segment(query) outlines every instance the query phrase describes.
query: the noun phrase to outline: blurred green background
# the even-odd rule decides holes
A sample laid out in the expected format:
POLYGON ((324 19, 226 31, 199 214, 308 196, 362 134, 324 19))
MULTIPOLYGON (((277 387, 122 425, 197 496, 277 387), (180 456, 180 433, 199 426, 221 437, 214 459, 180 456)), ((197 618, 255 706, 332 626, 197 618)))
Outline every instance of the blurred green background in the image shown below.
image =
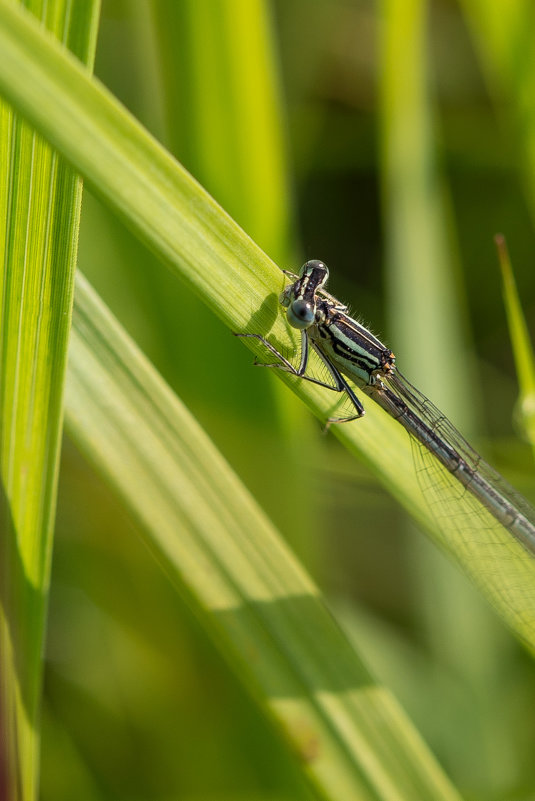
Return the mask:
MULTIPOLYGON (((507 238, 527 322, 535 311, 534 231, 535 67, 531 38, 534 11, 529 3, 437 2, 345 0, 146 0, 104 0, 95 73, 183 163, 281 267, 296 270, 307 258, 321 258, 331 267, 331 290, 395 350, 401 369, 433 399, 516 486, 534 500, 532 455, 512 417, 518 393, 492 236, 500 230, 507 238)), ((78 263, 112 309, 202 424, 306 564, 376 675, 394 691, 462 795, 475 799, 529 799, 535 785, 533 761, 535 678, 531 661, 480 597, 412 525, 403 512, 363 466, 359 467, 269 372, 251 369, 250 353, 85 190, 78 263)), ((280 799, 309 797, 290 760, 146 550, 115 499, 66 438, 62 461, 48 635, 43 732, 42 798, 280 799)))

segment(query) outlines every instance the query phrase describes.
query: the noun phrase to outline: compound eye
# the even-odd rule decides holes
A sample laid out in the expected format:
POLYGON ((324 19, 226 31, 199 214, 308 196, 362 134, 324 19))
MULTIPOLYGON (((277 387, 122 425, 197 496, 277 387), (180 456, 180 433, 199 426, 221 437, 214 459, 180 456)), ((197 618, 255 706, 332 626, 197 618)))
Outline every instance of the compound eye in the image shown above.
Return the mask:
POLYGON ((315 310, 312 304, 303 300, 296 300, 288 307, 287 316, 289 322, 292 327, 302 330, 308 328, 314 322, 315 314, 315 310))

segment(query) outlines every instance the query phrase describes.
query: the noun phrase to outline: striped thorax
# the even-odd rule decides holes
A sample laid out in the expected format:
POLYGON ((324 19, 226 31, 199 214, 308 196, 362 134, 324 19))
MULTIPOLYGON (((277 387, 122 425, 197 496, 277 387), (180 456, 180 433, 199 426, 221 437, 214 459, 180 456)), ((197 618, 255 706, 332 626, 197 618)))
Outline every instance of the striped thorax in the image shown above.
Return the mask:
POLYGON ((322 261, 312 260, 304 264, 296 281, 287 287, 281 298, 281 304, 287 308, 287 319, 294 328, 305 330, 312 341, 335 362, 341 371, 361 385, 377 385, 382 377, 395 371, 395 355, 370 332, 347 314, 347 307, 324 291, 329 275, 328 267, 322 261))

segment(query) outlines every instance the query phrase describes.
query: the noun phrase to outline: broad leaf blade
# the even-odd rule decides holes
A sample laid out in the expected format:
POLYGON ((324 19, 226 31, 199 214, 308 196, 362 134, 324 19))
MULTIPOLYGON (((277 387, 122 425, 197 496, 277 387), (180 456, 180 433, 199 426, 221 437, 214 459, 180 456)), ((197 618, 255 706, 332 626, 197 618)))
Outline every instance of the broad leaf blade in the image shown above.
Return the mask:
MULTIPOLYGON (((62 398, 71 311, 82 181, 31 127, 2 102, 0 110, 0 138, 2 173, 0 180, 0 216, 3 265, 1 276, 2 309, 0 319, 0 453, 2 524, 0 581, 2 597, 0 648, 2 684, 0 742, 7 771, 5 797, 33 799, 37 793, 39 730, 38 725, 42 668, 43 639, 49 578, 59 453, 62 424, 62 398)), ((92 61, 95 42, 97 3, 86 2, 70 15, 70 4, 60 0, 54 3, 30 3, 32 11, 81 58, 92 61)))
MULTIPOLYGON (((156 251, 204 300, 232 330, 247 330, 269 335, 273 343, 286 350, 290 333, 279 312, 278 295, 285 281, 271 262, 191 177, 146 132, 98 82, 90 79, 77 63, 32 25, 32 21, 12 7, 0 4, 0 42, 6 67, 0 78, 1 89, 92 183, 95 190, 124 218, 139 237, 156 251)), ((408 438, 395 422, 368 403, 366 420, 336 432, 340 439, 369 463, 392 493, 432 532, 476 582, 516 632, 527 642, 535 643, 535 562, 505 530, 498 539, 483 523, 468 552, 461 538, 444 539, 422 496, 414 474, 408 438), (503 541, 514 554, 513 559, 501 559, 503 541), (492 573, 488 574, 488 549, 494 549, 492 573)), ((326 419, 332 400, 328 392, 283 376, 319 417, 326 419)))
POLYGON ((78 445, 123 500, 159 561, 266 715, 270 717, 299 758, 300 766, 323 799, 457 799, 457 796, 389 693, 375 684, 321 600, 317 590, 244 487, 192 417, 127 336, 84 279, 78 278, 66 397, 66 425, 78 445))

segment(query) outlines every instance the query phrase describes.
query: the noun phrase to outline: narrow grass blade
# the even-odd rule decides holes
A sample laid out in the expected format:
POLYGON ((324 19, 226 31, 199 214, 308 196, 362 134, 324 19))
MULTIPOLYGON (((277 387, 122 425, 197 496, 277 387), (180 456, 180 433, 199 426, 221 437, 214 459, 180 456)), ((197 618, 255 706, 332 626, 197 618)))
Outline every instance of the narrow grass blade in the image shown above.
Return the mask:
MULTIPOLYGON (((2 252, 0 338, 0 455, 2 522, 0 553, 1 614, 0 619, 0 666, 1 680, 0 763, 6 766, 6 786, 0 788, 1 798, 33 800, 37 795, 40 699, 44 629, 49 578, 60 440, 62 428, 62 397, 71 311, 82 181, 38 135, 3 102, 0 107, 0 217, 2 252)), ((81 3, 73 13, 69 2, 58 1, 49 3, 33 2, 28 5, 45 26, 89 64, 93 61, 98 3, 81 3)))
POLYGON ((428 77, 427 0, 383 0, 381 19, 381 153, 382 201, 386 243, 386 286, 396 348, 404 357, 404 368, 417 382, 426 381, 423 391, 440 401, 440 405, 458 420, 468 412, 461 406, 456 386, 469 384, 470 371, 466 361, 458 358, 463 353, 461 308, 463 299, 459 295, 459 284, 448 240, 446 194, 435 151, 434 116, 428 77))
MULTIPOLYGON (((279 264, 291 264, 292 212, 283 132, 285 128, 280 100, 272 26, 267 0, 227 0, 215 4, 210 0, 155 0, 151 7, 158 39, 169 147, 204 186, 258 244, 279 264), (213 134, 217 119, 217 137, 213 134)), ((173 323, 181 369, 181 385, 198 386, 201 395, 207 377, 204 364, 207 351, 211 352, 211 379, 218 387, 221 405, 229 404, 237 418, 250 414, 254 407, 256 420, 261 426, 268 412, 271 426, 274 420, 284 429, 273 461, 267 452, 264 468, 277 470, 281 505, 286 510, 288 530, 296 533, 307 530, 307 550, 314 549, 317 509, 305 500, 316 460, 314 423, 303 413, 296 399, 277 382, 251 382, 250 393, 241 393, 240 366, 234 362, 235 342, 229 337, 221 337, 219 323, 199 298, 189 292, 185 297, 180 315, 162 299, 173 323), (189 336, 194 328, 197 336, 189 336)))
POLYGON ((277 281, 282 286, 281 277, 272 262, 244 236, 243 232, 198 184, 97 81, 91 79, 83 67, 37 28, 27 14, 9 4, 0 4, 0 45, 3 55, 0 77, 0 89, 63 154, 77 167, 93 188, 158 255, 194 289, 225 322, 238 330, 245 329, 252 313, 270 327, 277 315, 276 296, 259 311, 277 281), (261 285, 260 292, 243 291, 243 280, 256 274, 261 285), (241 286, 242 290, 237 298, 236 290, 241 286))
POLYGON ((141 529, 148 544, 238 676, 296 754, 301 768, 323 799, 458 799, 455 793, 386 689, 376 686, 322 602, 314 586, 230 468, 182 404, 146 360, 80 275, 77 286, 66 397, 66 425, 74 440, 119 495, 141 529))
MULTIPOLYGON (((403 371, 464 431, 478 431, 478 386, 467 333, 463 279, 456 263, 455 232, 448 204, 449 189, 438 152, 442 114, 436 107, 442 98, 434 76, 438 66, 433 34, 433 6, 426 0, 382 0, 380 19, 379 73, 382 211, 385 248, 385 285, 390 338, 403 371)), ((483 697, 495 700, 496 688, 489 679, 502 639, 502 632, 492 613, 466 581, 431 549, 422 548, 421 537, 412 525, 406 527, 405 538, 412 570, 412 589, 421 632, 435 658, 451 665, 461 681, 473 682, 476 674, 483 697), (479 647, 470 649, 458 647, 462 637, 473 643, 478 637, 479 647)), ((448 528, 447 540, 460 542, 460 528, 471 530, 473 517, 463 513, 461 505, 449 506, 444 492, 435 496, 435 508, 441 508, 440 525, 448 528), (459 521, 454 530, 449 523, 459 521)), ((486 764, 489 752, 501 742, 502 732, 489 731, 486 739, 476 738, 472 750, 475 763, 486 764)), ((486 725, 490 709, 482 704, 472 716, 473 727, 486 725)), ((435 474, 433 465, 423 456, 421 475, 435 474)), ((439 480, 455 497, 455 489, 445 474, 439 480)), ((500 687, 503 675, 496 669, 495 683, 500 687)), ((427 497, 434 491, 427 486, 427 497)))
POLYGON ((535 212, 535 110, 532 98, 535 93, 535 67, 532 55, 532 31, 535 20, 533 3, 528 0, 518 0, 512 4, 504 0, 488 3, 483 0, 462 0, 461 4, 473 36, 490 92, 504 116, 517 144, 519 178, 523 185, 533 220, 535 212))
POLYGON ((503 284, 503 294, 520 388, 519 405, 519 416, 524 430, 531 443, 535 448, 535 360, 527 326, 523 313, 505 240, 504 235, 496 235, 495 240, 498 252, 503 284))
POLYGON ((287 258, 290 247, 291 214, 281 112, 268 4, 265 0, 228 0, 214 5, 210 0, 183 0, 178 4, 171 0, 155 0, 152 11, 156 22, 163 79, 165 83, 167 125, 174 152, 182 154, 183 162, 211 193, 254 238, 262 248, 279 260, 287 258), (218 120, 217 136, 214 136, 214 119, 218 120))
MULTIPOLYGON (((287 350, 290 334, 279 311, 278 296, 285 280, 270 261, 206 193, 104 89, 23 14, 9 5, 0 4, 0 48, 3 53, 3 70, 0 76, 0 87, 81 172, 108 203, 155 252, 202 297, 205 302, 233 331, 253 331, 268 335, 274 344, 287 350)), ((347 446, 366 460, 392 493, 417 517, 481 588, 511 626, 525 641, 535 644, 535 562, 505 530, 498 536, 483 522, 467 551, 463 536, 444 537, 435 524, 415 479, 408 438, 395 422, 369 402, 365 420, 335 433, 347 446)), ((323 420, 333 405, 330 393, 285 375, 281 375, 323 420)))

